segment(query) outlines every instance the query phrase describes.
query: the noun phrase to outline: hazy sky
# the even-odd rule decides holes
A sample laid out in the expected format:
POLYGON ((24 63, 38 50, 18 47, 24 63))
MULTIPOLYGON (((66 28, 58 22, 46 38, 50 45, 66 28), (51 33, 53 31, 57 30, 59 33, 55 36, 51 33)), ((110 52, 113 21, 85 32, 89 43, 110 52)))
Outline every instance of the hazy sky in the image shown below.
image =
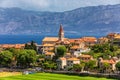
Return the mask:
POLYGON ((58 11, 56 12, 60 11, 58 12, 62 11, 66 11, 81 7, 90 6, 105 5, 112 4, 110 5, 116 4, 120 4, 120 0, 0 0, 0 7, 8 7, 6 8, 15 7, 19 7, 25 9, 31 10, 42 11, 58 11))

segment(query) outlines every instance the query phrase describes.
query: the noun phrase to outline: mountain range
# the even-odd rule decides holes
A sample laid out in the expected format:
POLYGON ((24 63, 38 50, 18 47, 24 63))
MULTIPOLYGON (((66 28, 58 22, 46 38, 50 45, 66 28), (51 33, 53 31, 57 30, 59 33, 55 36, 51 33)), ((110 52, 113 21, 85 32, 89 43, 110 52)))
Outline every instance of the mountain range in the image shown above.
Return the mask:
POLYGON ((60 24, 62 24, 65 32, 65 34, 70 34, 77 35, 86 34, 97 35, 106 34, 112 32, 120 32, 120 4, 116 4, 118 5, 109 5, 93 6, 78 8, 70 11, 60 12, 49 12, 33 11, 25 10, 18 8, 0 8, 0 34, 55 34, 58 32, 60 24))

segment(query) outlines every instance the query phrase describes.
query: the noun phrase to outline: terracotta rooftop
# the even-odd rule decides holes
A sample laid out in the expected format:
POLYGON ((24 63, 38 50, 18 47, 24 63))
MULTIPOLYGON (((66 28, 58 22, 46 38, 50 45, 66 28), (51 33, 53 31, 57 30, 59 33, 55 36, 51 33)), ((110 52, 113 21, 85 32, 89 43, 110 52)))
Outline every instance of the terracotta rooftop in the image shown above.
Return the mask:
POLYGON ((67 39, 69 38, 64 38, 64 41, 58 40, 56 42, 57 44, 61 43, 66 44, 70 44, 69 40, 67 39))
POLYGON ((48 50, 50 50, 51 51, 55 49, 52 47, 47 49, 48 50))
POLYGON ((82 37, 81 39, 86 42, 96 42, 98 40, 94 37, 82 37))
POLYGON ((52 41, 56 42, 58 39, 58 37, 46 37, 41 41, 52 41))
POLYGON ((54 55, 54 53, 52 52, 46 52, 45 55, 54 55))
POLYGON ((15 44, 14 48, 19 49, 26 46, 24 45, 26 44, 15 44))
POLYGON ((69 58, 66 60, 73 61, 79 61, 79 59, 74 57, 75 58, 69 58))
POLYGON ((5 44, 1 45, 1 48, 14 48, 19 49, 26 46, 24 45, 26 44, 5 44))
POLYGON ((56 46, 53 44, 44 44, 42 45, 46 47, 47 46, 51 47, 49 46, 56 46))
POLYGON ((93 56, 89 55, 86 55, 82 54, 81 56, 80 54, 80 57, 89 58, 93 56))
POLYGON ((58 59, 62 60, 66 60, 66 58, 64 57, 62 57, 58 59))
POLYGON ((102 37, 98 39, 102 40, 108 40, 108 38, 104 37, 102 37))
POLYGON ((71 49, 80 49, 80 46, 75 45, 70 48, 71 49))
POLYGON ((84 42, 82 39, 78 38, 76 39, 70 39, 68 40, 72 43, 79 42, 84 42))
POLYGON ((113 38, 117 39, 120 39, 120 35, 117 35, 113 38))
POLYGON ((111 60, 103 60, 100 62, 104 63, 105 62, 111 64, 115 64, 115 62, 112 58, 111 60))

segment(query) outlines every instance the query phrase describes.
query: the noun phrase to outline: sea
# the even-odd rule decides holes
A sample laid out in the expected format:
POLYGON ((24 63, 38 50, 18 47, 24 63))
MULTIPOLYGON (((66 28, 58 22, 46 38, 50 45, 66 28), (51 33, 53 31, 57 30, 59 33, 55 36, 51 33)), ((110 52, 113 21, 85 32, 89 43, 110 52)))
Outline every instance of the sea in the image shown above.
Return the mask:
MULTIPOLYGON (((57 35, 0 35, 0 44, 22 44, 27 43, 31 41, 35 41, 36 43, 41 44, 42 43, 42 39, 45 37, 57 37, 57 35)), ((65 35, 66 38, 80 38, 84 36, 88 36, 86 35, 65 35)), ((93 36, 97 38, 101 37, 103 35, 93 35, 93 36)), ((92 36, 92 35, 91 35, 91 36, 92 36)))

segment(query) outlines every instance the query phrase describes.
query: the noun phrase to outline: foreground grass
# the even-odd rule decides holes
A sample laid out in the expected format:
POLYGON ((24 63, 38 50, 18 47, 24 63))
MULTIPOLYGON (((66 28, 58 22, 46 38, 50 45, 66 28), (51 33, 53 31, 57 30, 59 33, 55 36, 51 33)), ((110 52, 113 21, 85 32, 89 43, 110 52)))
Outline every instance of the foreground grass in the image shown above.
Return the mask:
POLYGON ((88 77, 75 76, 69 75, 58 74, 46 73, 34 73, 36 74, 23 75, 15 76, 5 77, 1 77, 0 80, 113 80, 111 79, 102 78, 88 77))

